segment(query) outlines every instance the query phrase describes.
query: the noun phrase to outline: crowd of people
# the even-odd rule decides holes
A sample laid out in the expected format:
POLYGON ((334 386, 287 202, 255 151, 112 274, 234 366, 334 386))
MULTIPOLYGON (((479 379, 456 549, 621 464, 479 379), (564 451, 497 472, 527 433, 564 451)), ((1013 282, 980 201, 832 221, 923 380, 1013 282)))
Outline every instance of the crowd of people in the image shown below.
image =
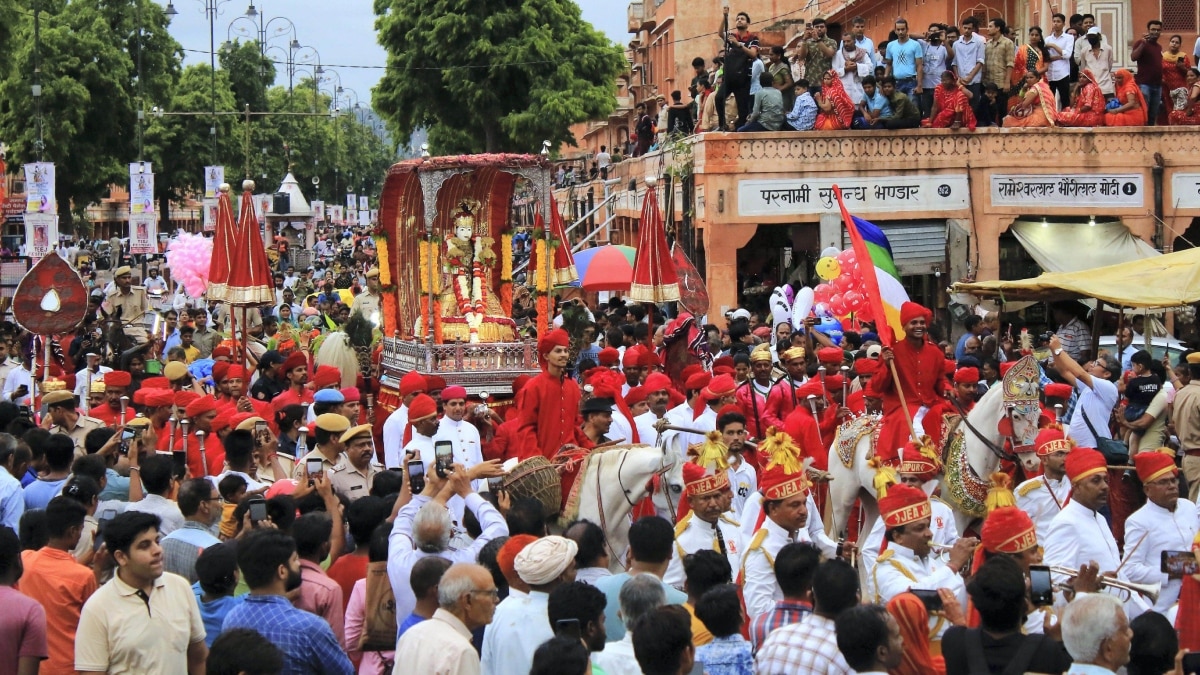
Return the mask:
MULTIPOLYGON (((375 308, 376 273, 365 269, 342 321, 329 304, 292 344, 250 327, 257 348, 244 355, 204 308, 166 317, 168 342, 152 327, 120 359, 139 356, 137 371, 100 363, 101 336, 82 330, 59 345, 68 368, 35 360, 32 337, 0 325, 0 348, 16 357, 0 367, 0 599, 0 672, 381 673, 893 673, 1183 673, 1178 646, 1200 648, 1195 577, 1158 565, 1162 552, 1191 552, 1196 538, 1200 451, 1200 352, 1187 353, 1171 376, 1123 330, 1117 353, 1093 353, 1085 326, 1062 306, 1042 371, 1043 426, 1033 447, 1042 465, 1035 473, 1014 464, 989 477, 988 515, 965 532, 936 490, 941 461, 918 450, 905 411, 921 426, 971 407, 1024 356, 996 315, 970 318, 960 341, 940 343, 929 310, 909 302, 900 310, 906 337, 887 346, 872 332, 847 332, 839 345, 808 320, 801 331, 744 308, 729 312, 725 329, 704 324, 698 363, 673 374, 657 347, 679 328, 654 307, 561 302, 562 327, 538 337, 539 375, 516 378, 509 406, 494 406, 440 376, 410 372, 396 383, 398 406, 385 414, 367 394, 380 391, 372 371, 347 383, 322 346, 375 308), (613 550, 608 522, 559 521, 539 499, 511 493, 506 478, 515 462, 592 454, 633 443, 661 446, 683 476, 676 523, 645 503, 628 526, 628 550, 613 550), (829 467, 839 432, 862 423, 879 426, 876 454, 879 520, 870 531, 826 532, 829 467), (1102 440, 1127 438, 1133 470, 1108 470, 1102 440), (1054 588, 1029 590, 1042 562, 1053 566, 1054 588), (1156 597, 1113 595, 1130 584, 1159 585, 1156 597)), ((129 269, 118 269, 105 308, 136 290, 129 269)), ((285 322, 289 300, 259 313, 264 326, 285 322)), ((285 269, 278 279, 281 296, 301 282, 285 269)))
POLYGON ((902 16, 879 43, 865 35, 866 20, 856 16, 846 27, 815 18, 789 46, 762 47, 746 12, 737 12, 731 25, 726 7, 725 46, 709 61, 697 55, 686 102, 681 89, 637 105, 635 129, 624 152, 635 157, 663 144, 668 138, 712 131, 820 131, 921 128, 1146 126, 1200 124, 1200 39, 1190 55, 1185 51, 1181 35, 1164 36, 1162 20, 1153 20, 1130 46, 1136 72, 1114 66, 1114 50, 1094 15, 1053 13, 1048 31, 1034 25, 1018 36, 1001 16, 984 21, 966 16, 958 27, 934 23, 918 35, 902 16))

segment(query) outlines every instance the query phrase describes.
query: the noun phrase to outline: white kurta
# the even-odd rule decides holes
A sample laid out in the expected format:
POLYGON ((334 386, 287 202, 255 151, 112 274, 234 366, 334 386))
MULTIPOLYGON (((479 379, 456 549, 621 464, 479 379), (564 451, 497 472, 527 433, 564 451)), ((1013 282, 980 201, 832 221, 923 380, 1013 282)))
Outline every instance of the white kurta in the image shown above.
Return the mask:
POLYGON ((1198 529, 1197 505, 1184 498, 1178 498, 1174 512, 1170 511, 1149 501, 1126 520, 1125 529, 1125 548, 1128 558, 1124 570, 1130 581, 1147 584, 1160 583, 1161 589, 1153 610, 1163 614, 1177 602, 1182 584, 1182 579, 1169 579, 1167 574, 1161 571, 1161 551, 1190 551, 1198 529))
POLYGON ((715 523, 708 523, 696 516, 694 512, 689 512, 676 528, 675 542, 668 568, 663 578, 664 582, 682 591, 685 580, 684 570, 682 560, 684 556, 702 550, 720 551, 719 542, 714 528, 719 528, 725 547, 731 570, 737 570, 744 550, 741 533, 738 523, 727 514, 722 514, 715 523))
MULTIPOLYGON (((611 409, 612 413, 612 423, 609 431, 605 436, 611 441, 618 441, 622 444, 629 444, 633 442, 633 426, 618 406, 614 404, 611 409)), ((640 442, 640 432, 639 434, 639 443, 640 442)))
POLYGON ((532 665, 534 653, 541 644, 554 637, 548 618, 548 594, 532 590, 528 595, 519 597, 509 596, 497 606, 492 621, 485 629, 481 654, 482 675, 506 675, 512 673, 528 673, 532 665))
MULTIPOLYGON (((832 558, 836 556, 837 542, 831 539, 826 533, 814 500, 810 491, 807 501, 808 518, 805 529, 807 533, 804 541, 811 541, 818 547, 825 558, 832 558)), ((748 497, 745 503, 740 520, 744 541, 750 542, 757 530, 756 526, 762 511, 762 492, 755 492, 748 497)))
MULTIPOLYGON (((886 603, 896 596, 912 589, 935 590, 946 588, 954 593, 962 607, 966 607, 966 592, 963 578, 946 565, 932 556, 918 558, 910 548, 891 542, 888 546, 889 555, 881 554, 872 573, 875 587, 874 600, 879 603, 886 603)), ((933 639, 940 639, 949 624, 941 617, 931 616, 929 622, 933 639)))
MULTIPOLYGON (((1120 569, 1117 575, 1119 579, 1129 581, 1128 565, 1121 567, 1120 552, 1107 522, 1103 516, 1072 499, 1052 521, 1046 538, 1042 543, 1044 547, 1044 564, 1051 567, 1059 566, 1077 570, 1093 561, 1099 566, 1099 573, 1110 572, 1120 569)), ((1125 603, 1126 614, 1131 620, 1150 608, 1150 603, 1139 595, 1133 594, 1125 603)), ((1116 597, 1124 597, 1125 593, 1112 589, 1107 590, 1116 597)), ((1055 575, 1055 582, 1068 581, 1063 575, 1055 575)), ((1064 601, 1056 597, 1056 607, 1064 601)))
POLYGON ((775 558, 781 548, 789 543, 810 541, 807 531, 802 529, 793 536, 768 517, 759 531, 766 531, 760 543, 756 547, 753 540, 760 536, 756 533, 747 546, 740 565, 747 616, 750 620, 773 609, 776 603, 784 598, 776 578, 774 570, 775 558))
MULTIPOLYGON (((453 445, 453 461, 462 465, 468 469, 482 463, 481 442, 478 429, 472 424, 464 420, 456 421, 447 416, 440 419, 439 428, 433 437, 435 443, 440 440, 449 440, 453 445)), ((428 459, 424 455, 421 460, 426 461, 426 469, 432 468, 432 455, 428 459)))
POLYGON ((402 404, 399 408, 393 411, 384 422, 382 432, 384 448, 385 468, 400 468, 404 463, 403 442, 404 431, 408 421, 408 407, 402 404))
POLYGON ((634 422, 637 428, 640 443, 651 445, 657 445, 659 435, 654 426, 660 418, 656 417, 653 412, 649 411, 634 417, 634 422))
POLYGON ((1023 482, 1015 489, 1017 506, 1027 514, 1034 523, 1038 541, 1044 544, 1049 531, 1050 523, 1066 504, 1071 488, 1070 481, 1064 477, 1056 481, 1042 475, 1023 482))

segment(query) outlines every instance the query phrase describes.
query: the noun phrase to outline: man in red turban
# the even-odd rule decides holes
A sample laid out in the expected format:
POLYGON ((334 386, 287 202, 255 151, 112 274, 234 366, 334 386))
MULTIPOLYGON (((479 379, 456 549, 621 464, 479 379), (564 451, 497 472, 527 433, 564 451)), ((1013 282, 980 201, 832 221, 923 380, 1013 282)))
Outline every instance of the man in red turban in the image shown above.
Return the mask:
MULTIPOLYGON (((1146 504, 1129 516, 1125 523, 1126 572, 1132 581, 1145 584, 1161 584, 1161 590, 1154 606, 1155 611, 1166 614, 1179 598, 1182 582, 1182 574, 1162 571, 1160 553, 1164 551, 1190 551, 1198 530, 1197 505, 1179 495, 1179 470, 1175 463, 1174 452, 1167 448, 1155 450, 1143 450, 1134 456, 1136 471, 1147 498, 1146 504)), ((1179 613, 1196 612, 1196 606, 1179 605, 1179 613)))
POLYGON ((1104 455, 1093 448, 1076 447, 1067 454, 1065 465, 1066 474, 1072 486, 1069 500, 1053 519, 1042 542, 1045 547, 1043 564, 1077 570, 1085 566, 1098 565, 1097 572, 1113 574, 1128 582, 1126 568, 1121 563, 1121 554, 1109 523, 1099 511, 1108 504, 1109 490, 1109 473, 1104 455))
POLYGON ((247 371, 242 365, 222 362, 218 362, 213 369, 214 382, 216 386, 215 396, 220 412, 232 411, 236 413, 254 413, 268 421, 271 428, 275 430, 274 417, 269 403, 252 399, 246 395, 246 387, 247 371), (221 373, 218 377, 218 368, 221 373))
POLYGON ((569 360, 569 334, 561 329, 555 329, 538 340, 538 354, 542 372, 524 386, 518 409, 520 424, 518 435, 519 442, 526 446, 527 452, 535 448, 546 458, 552 458, 564 444, 582 445, 583 438, 578 419, 581 395, 578 385, 567 376, 566 370, 569 360))
POLYGON ((213 431, 212 424, 218 413, 216 400, 207 396, 201 396, 187 404, 183 414, 190 422, 188 431, 183 443, 187 453, 187 463, 193 477, 219 476, 223 471, 224 459, 223 445, 213 431), (204 432, 203 442, 197 432, 204 432))
POLYGON ((883 404, 883 417, 876 449, 877 455, 885 465, 896 466, 899 462, 899 450, 912 438, 907 418, 912 419, 917 435, 925 433, 922 421, 929 410, 943 401, 948 384, 943 372, 944 352, 926 338, 931 312, 917 303, 905 302, 901 308, 900 316, 906 337, 881 351, 883 366, 879 374, 871 379, 871 391, 877 393, 883 404), (900 386, 898 391, 889 368, 894 363, 900 386), (907 414, 900 401, 901 391, 907 408, 907 414))
MULTIPOLYGON (((120 421, 120 398, 126 395, 127 388, 132 384, 132 375, 125 371, 114 371, 103 374, 103 380, 105 387, 105 404, 89 409, 89 416, 100 420, 109 426, 117 426, 120 421)), ((126 418, 131 419, 135 413, 128 410, 126 418)))
POLYGON ((384 456, 384 463, 386 468, 399 468, 403 466, 403 438, 409 417, 409 407, 416 396, 427 392, 428 388, 425 376, 416 371, 410 371, 401 378, 399 385, 399 392, 401 405, 392 412, 384 423, 382 431, 384 456))
POLYGON ((312 403, 312 391, 305 386, 308 382, 308 361, 304 352, 292 352, 285 361, 280 371, 287 388, 284 392, 272 399, 271 404, 275 411, 281 410, 288 405, 312 403))

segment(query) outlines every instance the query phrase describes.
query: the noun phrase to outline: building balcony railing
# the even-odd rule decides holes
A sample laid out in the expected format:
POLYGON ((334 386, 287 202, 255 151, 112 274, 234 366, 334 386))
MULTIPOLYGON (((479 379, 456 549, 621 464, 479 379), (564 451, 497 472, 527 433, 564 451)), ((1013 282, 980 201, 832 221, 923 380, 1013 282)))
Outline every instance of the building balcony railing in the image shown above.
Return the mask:
POLYGON ((628 5, 627 15, 628 13, 628 33, 638 33, 642 28, 642 21, 644 13, 644 6, 643 2, 633 2, 628 5))

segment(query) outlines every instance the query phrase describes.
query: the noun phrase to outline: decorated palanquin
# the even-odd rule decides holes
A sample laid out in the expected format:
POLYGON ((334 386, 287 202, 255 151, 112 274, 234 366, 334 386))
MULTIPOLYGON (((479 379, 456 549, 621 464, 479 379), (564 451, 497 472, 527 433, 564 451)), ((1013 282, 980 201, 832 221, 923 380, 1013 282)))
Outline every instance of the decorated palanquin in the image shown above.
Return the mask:
POLYGON ((519 337, 516 323, 511 319, 513 296, 512 242, 516 220, 512 204, 518 185, 538 203, 538 222, 534 234, 545 270, 534 264, 532 277, 540 283, 538 297, 549 294, 548 280, 556 276, 544 251, 561 243, 548 236, 552 182, 551 165, 545 157, 526 155, 487 154, 451 157, 428 157, 404 161, 390 168, 384 185, 376 237, 383 298, 381 305, 384 337, 380 358, 381 376, 380 402, 391 408, 400 376, 414 370, 467 388, 469 394, 503 398, 511 394, 511 383, 518 375, 538 372, 536 348, 519 337))

